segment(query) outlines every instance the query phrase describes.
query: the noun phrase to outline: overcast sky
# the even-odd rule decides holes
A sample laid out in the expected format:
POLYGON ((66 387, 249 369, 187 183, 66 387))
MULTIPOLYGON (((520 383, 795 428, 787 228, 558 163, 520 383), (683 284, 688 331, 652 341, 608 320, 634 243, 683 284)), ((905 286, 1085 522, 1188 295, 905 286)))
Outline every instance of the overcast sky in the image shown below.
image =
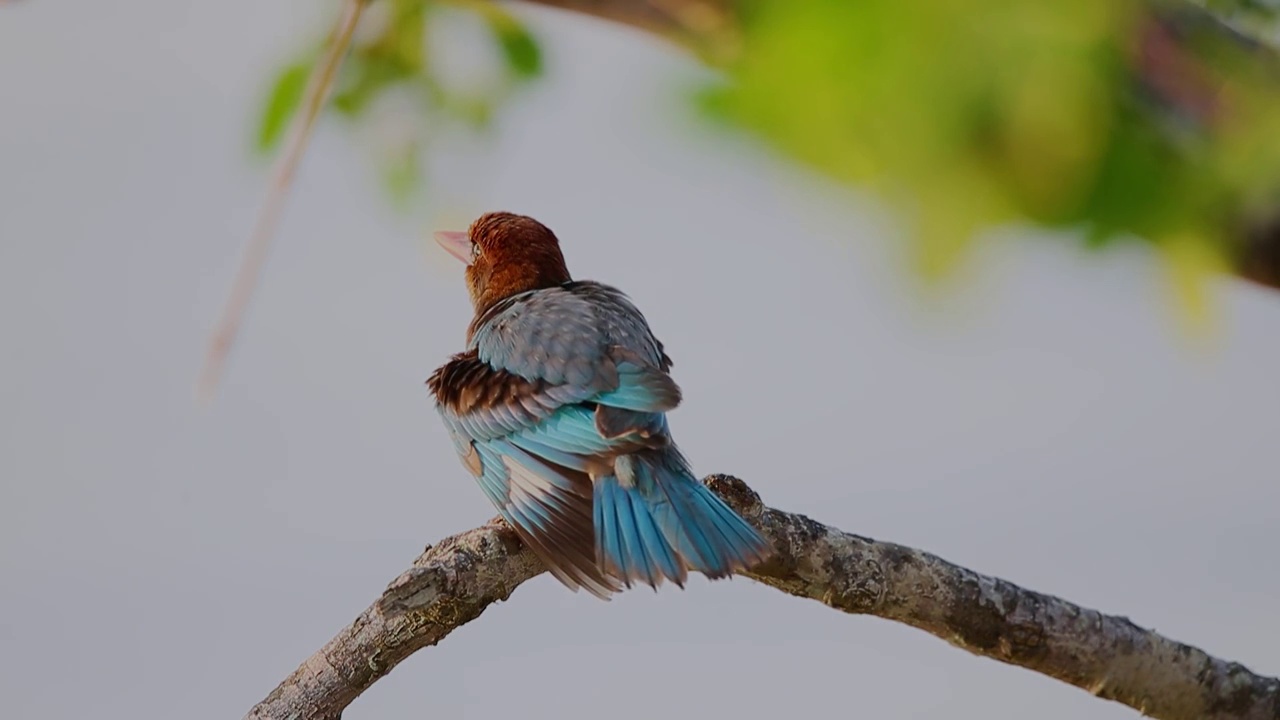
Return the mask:
MULTIPOLYGON (((1138 249, 1088 257, 1058 239, 990 245, 961 289, 925 302, 895 260, 891 228, 856 197, 781 163, 745 140, 716 135, 686 112, 682 93, 705 75, 685 56, 642 35, 554 12, 522 12, 545 42, 550 77, 516 99, 487 140, 451 130, 438 137, 428 212, 398 217, 379 194, 365 149, 327 122, 306 161, 220 397, 202 410, 191 396, 204 341, 227 290, 266 179, 245 148, 265 78, 326 20, 314 1, 57 3, 29 0, 0 8, 0 684, 5 717, 35 720, 94 718, 236 719, 369 603, 428 543, 483 522, 495 513, 453 454, 422 382, 461 343, 469 312, 459 267, 427 239, 433 223, 460 224, 486 209, 532 213, 559 233, 574 275, 619 285, 637 301, 672 355, 686 399, 670 423, 697 471, 739 473, 770 503, 858 533, 924 548, 974 569, 1120 615, 1270 675, 1280 673, 1276 429, 1280 423, 1280 294, 1224 285, 1218 342, 1199 350, 1179 336, 1157 266, 1138 249)), ((817 717, 1111 720, 1139 715, 1042 676, 971 656, 921 632, 878 619, 847 616, 744 580, 625 594, 607 605, 541 576, 446 640, 408 660, 352 706, 346 719, 487 718, 817 717)))

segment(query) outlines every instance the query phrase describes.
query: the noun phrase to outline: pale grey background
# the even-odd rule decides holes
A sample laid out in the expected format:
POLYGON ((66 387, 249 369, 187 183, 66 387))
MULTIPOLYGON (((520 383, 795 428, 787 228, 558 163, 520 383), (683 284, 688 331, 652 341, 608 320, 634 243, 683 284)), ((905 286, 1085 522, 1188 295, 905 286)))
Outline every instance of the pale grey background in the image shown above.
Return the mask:
MULTIPOLYGON (((1237 285, 1224 288, 1221 341, 1199 351, 1177 335, 1158 269, 1142 251, 1087 258, 1062 241, 992 245, 962 291, 923 303, 895 262, 888 230, 848 196, 738 140, 715 135, 682 111, 680 92, 704 75, 689 59, 642 36, 568 15, 522 11, 547 43, 550 78, 514 102, 490 142, 450 131, 435 152, 434 215, 395 217, 377 193, 364 150, 326 123, 306 163, 221 397, 201 411, 190 393, 205 338, 227 289, 266 178, 244 151, 265 75, 326 19, 314 1, 55 3, 30 0, 0 9, 0 473, 0 715, 17 720, 92 718, 236 718, 369 602, 428 542, 480 523, 494 513, 452 455, 422 381, 461 342, 468 311, 457 266, 425 240, 431 220, 457 223, 486 208, 533 213, 559 232, 576 275, 610 281, 632 294, 669 347, 687 399, 671 423, 697 470, 740 473, 772 503, 861 533, 927 548, 955 561, 1133 619, 1269 674, 1280 673, 1276 428, 1280 418, 1280 296, 1237 285)), ((567 592, 544 575, 447 640, 409 660, 353 706, 348 718, 614 717, 1129 718, 1138 714, 1034 674, 978 659, 904 626, 843 615, 744 581, 623 595, 610 605, 567 592)))

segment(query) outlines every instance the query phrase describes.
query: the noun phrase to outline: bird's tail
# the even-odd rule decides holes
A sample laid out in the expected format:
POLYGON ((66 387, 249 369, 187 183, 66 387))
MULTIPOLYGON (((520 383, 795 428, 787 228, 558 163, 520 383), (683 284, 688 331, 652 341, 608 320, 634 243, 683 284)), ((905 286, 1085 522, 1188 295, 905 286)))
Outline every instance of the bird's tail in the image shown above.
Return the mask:
POLYGON ((697 570, 712 579, 723 578, 753 566, 767 557, 771 548, 765 539, 718 497, 695 478, 681 454, 673 447, 649 450, 617 458, 614 475, 598 478, 594 484, 593 508, 597 558, 602 567, 629 587, 632 582, 642 582, 655 588, 667 579, 682 587, 689 569, 697 570))

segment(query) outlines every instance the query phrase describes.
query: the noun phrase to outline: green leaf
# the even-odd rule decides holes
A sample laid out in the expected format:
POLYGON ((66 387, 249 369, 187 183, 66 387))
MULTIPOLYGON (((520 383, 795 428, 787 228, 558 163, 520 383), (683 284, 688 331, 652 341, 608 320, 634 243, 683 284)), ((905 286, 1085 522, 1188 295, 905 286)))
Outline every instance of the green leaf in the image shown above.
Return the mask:
POLYGON ((1189 232, 1161 239, 1158 245, 1163 251, 1166 261, 1166 270, 1173 299, 1179 311, 1179 320, 1183 329, 1190 337, 1205 339, 1217 328, 1213 320, 1217 315, 1211 284, 1212 279, 1226 271, 1229 264, 1223 255, 1221 241, 1214 241, 1211 237, 1189 232))
POLYGON ((279 142, 288 123, 300 104, 311 67, 310 62, 299 62, 288 66, 281 71, 276 79, 264 108, 258 130, 257 141, 257 151, 264 153, 270 151, 279 142))
POLYGON ((413 74, 421 74, 425 69, 424 39, 426 27, 426 17, 427 5, 419 0, 398 0, 395 4, 394 14, 395 18, 386 35, 381 41, 403 66, 408 71, 413 74))
POLYGON ((362 113, 387 89, 392 85, 406 81, 414 76, 412 69, 406 67, 393 56, 382 54, 369 54, 365 55, 354 55, 349 59, 347 67, 347 77, 342 88, 334 94, 332 103, 335 110, 346 117, 357 117, 362 113))
POLYGON ((541 51, 534 36, 513 17, 503 12, 490 8, 483 14, 500 46, 508 67, 516 77, 523 80, 538 77, 542 71, 542 62, 541 51))

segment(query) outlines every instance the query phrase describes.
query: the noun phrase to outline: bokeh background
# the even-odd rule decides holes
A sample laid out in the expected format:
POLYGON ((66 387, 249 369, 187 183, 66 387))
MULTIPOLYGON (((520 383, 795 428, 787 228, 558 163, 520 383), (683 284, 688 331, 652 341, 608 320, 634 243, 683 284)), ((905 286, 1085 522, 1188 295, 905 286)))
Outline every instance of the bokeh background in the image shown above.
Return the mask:
MULTIPOLYGON (((669 348, 687 398, 671 425, 698 471, 740 474, 770 503, 858 533, 924 548, 983 572, 1120 615, 1267 674, 1278 674, 1280 501, 1274 458, 1280 413, 1280 294, 1223 282, 1214 340, 1195 343, 1180 333, 1162 270, 1141 245, 1088 255, 1074 243, 1004 236, 982 246, 968 273, 940 291, 921 293, 904 269, 894 227, 873 204, 698 120, 682 93, 708 75, 686 55, 632 31, 561 13, 515 9, 544 42, 546 78, 513 96, 487 135, 447 126, 433 134, 423 202, 407 213, 390 210, 365 150, 330 119, 319 127, 221 392, 208 408, 192 402, 195 374, 267 180, 249 148, 266 81, 300 38, 320 31, 331 15, 311 1, 182 3, 135 0, 123 4, 15 2, 0 10, 0 700, 7 718, 237 718, 365 606, 427 544, 495 514, 454 457, 422 382, 461 342, 469 311, 458 266, 426 239, 434 226, 459 226, 483 210, 506 209, 536 215, 560 234, 573 273, 628 290, 669 348)), ((847 616, 742 580, 595 601, 541 576, 446 640, 407 661, 349 708, 347 718, 797 717, 1122 719, 1138 714, 1035 674, 970 656, 928 635, 881 620, 847 616)))

